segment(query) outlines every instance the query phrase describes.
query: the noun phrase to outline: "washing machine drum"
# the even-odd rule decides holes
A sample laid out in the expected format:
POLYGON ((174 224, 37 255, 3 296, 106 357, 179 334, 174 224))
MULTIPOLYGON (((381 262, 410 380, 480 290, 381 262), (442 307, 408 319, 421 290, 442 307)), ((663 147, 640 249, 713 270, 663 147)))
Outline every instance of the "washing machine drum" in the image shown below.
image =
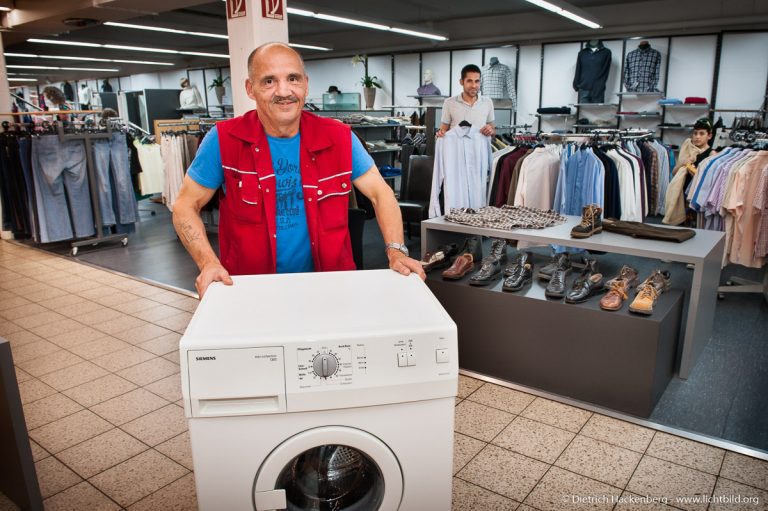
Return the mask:
POLYGON ((276 487, 286 491, 287 511, 358 511, 379 509, 384 495, 384 481, 381 471, 374 461, 364 453, 352 447, 343 445, 323 445, 305 451, 295 457, 282 471, 278 477, 276 487))

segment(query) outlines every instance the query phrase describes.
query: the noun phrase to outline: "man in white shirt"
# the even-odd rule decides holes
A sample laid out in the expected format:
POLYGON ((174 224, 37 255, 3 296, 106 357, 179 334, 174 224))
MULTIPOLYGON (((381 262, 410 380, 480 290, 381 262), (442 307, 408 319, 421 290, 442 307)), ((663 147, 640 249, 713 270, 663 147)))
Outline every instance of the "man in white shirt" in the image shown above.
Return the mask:
POLYGON ((493 123, 495 119, 493 103, 491 99, 480 95, 481 73, 480 68, 472 63, 462 67, 460 83, 463 90, 459 95, 446 99, 443 105, 441 126, 437 133, 437 137, 442 137, 449 130, 459 125, 462 121, 466 121, 473 126, 477 126, 482 134, 489 137, 494 135, 495 131, 493 123))

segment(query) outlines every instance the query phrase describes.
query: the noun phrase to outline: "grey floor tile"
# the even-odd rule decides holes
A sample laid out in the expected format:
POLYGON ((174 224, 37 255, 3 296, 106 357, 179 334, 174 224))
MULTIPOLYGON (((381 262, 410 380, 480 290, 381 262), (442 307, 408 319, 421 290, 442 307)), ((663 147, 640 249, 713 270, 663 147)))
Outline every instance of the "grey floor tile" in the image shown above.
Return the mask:
POLYGON ((458 473, 457 477, 517 501, 522 501, 535 486, 548 469, 549 465, 501 448, 492 445, 488 445, 458 473))

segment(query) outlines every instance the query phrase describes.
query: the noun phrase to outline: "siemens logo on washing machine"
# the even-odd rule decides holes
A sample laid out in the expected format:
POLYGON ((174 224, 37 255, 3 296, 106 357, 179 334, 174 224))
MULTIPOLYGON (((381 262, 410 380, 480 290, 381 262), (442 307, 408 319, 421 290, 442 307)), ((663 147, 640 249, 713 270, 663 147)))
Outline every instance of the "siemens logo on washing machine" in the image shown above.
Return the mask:
POLYGON ((196 356, 195 360, 198 361, 212 360, 216 360, 216 357, 214 356, 196 356))

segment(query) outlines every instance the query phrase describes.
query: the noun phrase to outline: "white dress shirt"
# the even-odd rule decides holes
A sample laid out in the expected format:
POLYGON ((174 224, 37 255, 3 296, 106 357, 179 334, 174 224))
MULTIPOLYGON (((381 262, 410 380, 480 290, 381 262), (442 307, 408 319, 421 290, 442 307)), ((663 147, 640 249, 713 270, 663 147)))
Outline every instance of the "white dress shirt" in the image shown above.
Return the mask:
POLYGON ((441 216, 439 196, 442 187, 446 211, 455 208, 469 207, 476 208, 487 206, 487 189, 492 157, 490 138, 481 134, 479 130, 482 126, 463 127, 458 126, 448 131, 445 136, 437 139, 429 213, 429 218, 441 216))

